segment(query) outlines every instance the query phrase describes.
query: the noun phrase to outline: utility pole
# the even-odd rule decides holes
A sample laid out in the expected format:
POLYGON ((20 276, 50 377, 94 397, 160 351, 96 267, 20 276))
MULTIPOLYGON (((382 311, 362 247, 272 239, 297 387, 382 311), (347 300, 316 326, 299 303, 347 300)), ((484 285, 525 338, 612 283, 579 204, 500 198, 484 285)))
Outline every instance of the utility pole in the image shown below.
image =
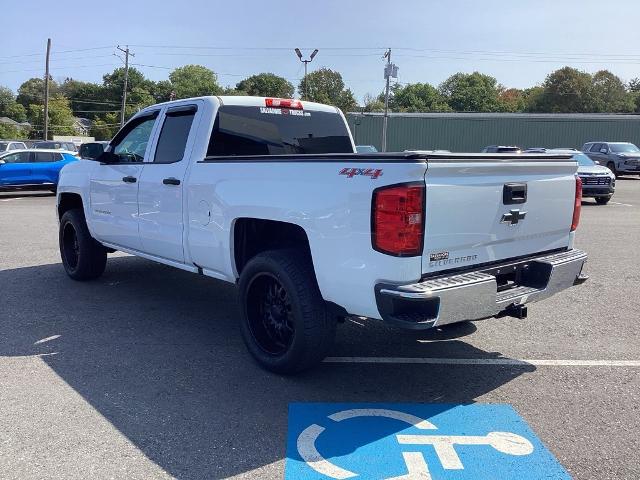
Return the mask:
POLYGON ((48 115, 49 105, 49 67, 50 61, 51 39, 49 38, 47 42, 46 58, 45 69, 45 77, 44 81, 45 85, 44 98, 44 140, 48 140, 48 128, 49 120, 48 115))
POLYGON ((384 76, 386 80, 385 95, 385 101, 383 122, 382 141, 382 151, 385 152, 387 151, 387 136, 388 114, 389 93, 390 87, 390 78, 393 76, 397 78, 397 67, 391 63, 391 48, 389 48, 383 57, 387 59, 387 64, 385 65, 384 76))
POLYGON ((125 54, 125 58, 124 62, 125 64, 124 77, 123 92, 122 99, 121 114, 120 119, 121 127, 123 127, 125 122, 125 112, 127 92, 128 79, 129 67, 129 56, 136 56, 130 52, 128 45, 124 49, 117 45, 117 49, 121 51, 125 54))
POLYGON ((319 50, 318 49, 314 49, 314 50, 311 54, 309 59, 307 60, 303 60, 303 57, 301 52, 299 48, 295 48, 295 52, 298 57, 303 64, 304 62, 304 68, 305 72, 304 77, 304 93, 303 93, 305 100, 307 97, 307 85, 308 81, 307 76, 307 66, 314 58, 317 54, 319 50))

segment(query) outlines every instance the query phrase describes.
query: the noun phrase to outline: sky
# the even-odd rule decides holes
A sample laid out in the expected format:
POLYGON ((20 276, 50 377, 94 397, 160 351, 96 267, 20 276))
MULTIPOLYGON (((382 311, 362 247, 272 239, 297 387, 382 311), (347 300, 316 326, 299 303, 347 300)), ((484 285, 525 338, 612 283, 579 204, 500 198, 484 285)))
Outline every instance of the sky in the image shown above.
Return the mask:
POLYGON ((526 88, 543 82, 548 73, 567 64, 592 73, 607 68, 625 81, 640 76, 640 7, 637 0, 421 0, 398 0, 394 2, 375 0, 272 0, 268 1, 162 0, 110 0, 106 2, 63 0, 29 0, 25 2, 2 2, 3 29, 0 39, 0 85, 16 90, 27 78, 44 75, 44 56, 47 38, 52 38, 51 72, 56 81, 69 77, 79 80, 101 82, 102 75, 121 65, 116 45, 129 45, 135 57, 130 61, 151 80, 165 79, 174 67, 196 62, 218 72, 221 85, 231 86, 253 73, 272 72, 285 77, 297 86, 304 70, 293 49, 299 46, 307 56, 315 47, 320 50, 308 69, 326 67, 339 71, 360 102, 365 94, 379 94, 384 87, 382 56, 386 48, 392 48, 392 60, 399 68, 399 83, 426 82, 437 85, 453 73, 478 71, 492 75, 507 87, 526 88))

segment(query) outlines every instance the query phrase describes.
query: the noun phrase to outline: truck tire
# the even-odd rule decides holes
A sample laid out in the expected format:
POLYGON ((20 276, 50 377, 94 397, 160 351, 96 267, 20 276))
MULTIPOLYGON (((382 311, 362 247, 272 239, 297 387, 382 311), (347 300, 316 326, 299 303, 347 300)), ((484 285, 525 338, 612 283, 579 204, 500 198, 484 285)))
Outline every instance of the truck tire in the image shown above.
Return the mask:
POLYGON ((617 179, 619 176, 619 174, 614 163, 613 162, 609 162, 607 165, 607 169, 608 167, 617 179))
POLYGON ((243 339, 250 353, 261 366, 268 370, 282 374, 291 374, 313 367, 323 360, 333 345, 336 329, 336 321, 328 312, 319 290, 311 261, 304 253, 295 249, 265 251, 252 258, 243 269, 239 280, 240 304, 242 314, 241 327, 243 339))
POLYGON ((606 197, 596 197, 595 199, 598 205, 606 205, 611 199, 610 195, 606 197))
POLYGON ((59 235, 59 245, 63 265, 67 273, 72 279, 81 281, 98 278, 105 270, 107 258, 107 252, 104 246, 91 237, 87 227, 83 211, 77 208, 66 211, 60 220, 59 235))

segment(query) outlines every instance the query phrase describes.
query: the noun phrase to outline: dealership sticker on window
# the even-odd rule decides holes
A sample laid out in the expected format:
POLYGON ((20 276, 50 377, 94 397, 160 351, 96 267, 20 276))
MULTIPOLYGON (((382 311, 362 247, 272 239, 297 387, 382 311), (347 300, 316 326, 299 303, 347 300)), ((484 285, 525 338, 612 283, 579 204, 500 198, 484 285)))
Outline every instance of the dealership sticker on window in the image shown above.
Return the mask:
POLYGON ((260 113, 267 114, 280 115, 284 115, 303 116, 307 117, 312 116, 310 112, 300 110, 283 108, 264 107, 260 107, 260 113))

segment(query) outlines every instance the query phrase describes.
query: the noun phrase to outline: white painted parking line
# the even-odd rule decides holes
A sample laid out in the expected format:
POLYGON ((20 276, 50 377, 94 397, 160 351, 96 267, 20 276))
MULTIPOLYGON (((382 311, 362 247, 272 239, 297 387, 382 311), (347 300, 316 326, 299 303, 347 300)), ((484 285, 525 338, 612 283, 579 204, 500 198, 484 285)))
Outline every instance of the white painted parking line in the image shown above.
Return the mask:
POLYGON ((20 200, 22 198, 20 197, 15 197, 17 198, 12 198, 0 199, 1 202, 7 202, 16 200, 20 200))
POLYGON ((406 357, 328 357, 323 361, 326 363, 349 363, 372 364, 422 364, 445 365, 511 365, 520 366, 524 365, 545 366, 590 367, 640 367, 640 360, 585 360, 563 359, 523 359, 501 358, 438 358, 406 357))
POLYGON ((614 205, 623 206, 631 207, 634 205, 630 204, 617 202, 610 201, 609 203, 614 205))

